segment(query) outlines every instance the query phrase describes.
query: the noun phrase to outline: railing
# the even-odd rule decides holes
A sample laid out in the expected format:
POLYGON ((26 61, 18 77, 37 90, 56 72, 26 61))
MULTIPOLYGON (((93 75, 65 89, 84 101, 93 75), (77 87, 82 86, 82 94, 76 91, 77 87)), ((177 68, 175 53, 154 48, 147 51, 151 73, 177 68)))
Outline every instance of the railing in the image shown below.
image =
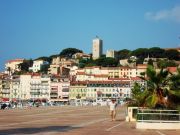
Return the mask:
POLYGON ((163 110, 147 109, 138 109, 137 116, 137 122, 141 122, 154 123, 180 123, 180 111, 176 110, 163 110))

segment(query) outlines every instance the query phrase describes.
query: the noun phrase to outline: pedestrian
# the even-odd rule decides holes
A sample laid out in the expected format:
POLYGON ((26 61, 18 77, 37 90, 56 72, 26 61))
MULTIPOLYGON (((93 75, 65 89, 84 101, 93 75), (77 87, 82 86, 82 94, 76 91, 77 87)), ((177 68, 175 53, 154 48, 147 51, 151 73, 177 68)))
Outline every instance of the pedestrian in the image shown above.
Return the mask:
POLYGON ((110 103, 109 102, 110 112, 111 120, 114 121, 115 121, 116 114, 116 110, 117 104, 115 99, 112 99, 110 103))

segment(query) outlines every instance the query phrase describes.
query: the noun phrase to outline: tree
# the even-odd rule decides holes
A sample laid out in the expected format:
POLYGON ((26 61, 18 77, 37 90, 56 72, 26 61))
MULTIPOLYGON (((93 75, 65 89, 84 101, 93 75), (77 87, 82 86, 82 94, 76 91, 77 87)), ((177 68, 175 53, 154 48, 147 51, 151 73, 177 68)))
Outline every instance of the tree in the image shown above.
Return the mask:
POLYGON ((131 51, 126 49, 122 49, 124 50, 119 50, 118 53, 117 51, 118 59, 128 59, 130 55, 131 51))
POLYGON ((75 48, 65 48, 67 49, 63 49, 60 53, 59 55, 63 57, 72 58, 72 54, 73 56, 74 54, 80 52, 78 53, 83 53, 83 51, 75 48))
POLYGON ((139 58, 136 60, 136 64, 143 64, 144 60, 144 58, 139 58))
POLYGON ((170 102, 173 107, 175 108, 179 107, 180 110, 180 69, 178 69, 177 74, 172 74, 171 78, 170 76, 170 82, 171 80, 170 84, 170 88, 171 92, 175 92, 171 94, 170 93, 169 100, 170 102))
POLYGON ((139 48, 137 49, 133 51, 132 51, 130 55, 132 56, 136 56, 138 58, 143 59, 147 57, 148 57, 149 51, 147 48, 139 48))
POLYGON ((27 60, 24 60, 23 63, 21 63, 18 65, 21 71, 24 72, 28 72, 29 70, 29 66, 30 68, 33 64, 33 60, 31 59, 27 60))
POLYGON ((158 60, 157 62, 157 66, 160 68, 173 67, 175 67, 179 65, 177 64, 172 60, 158 60))
POLYGON ((141 84, 135 83, 133 88, 132 89, 132 95, 133 99, 130 104, 132 105, 139 106, 144 106, 145 101, 146 97, 147 93, 146 95, 147 90, 146 92, 144 91, 143 93, 144 88, 143 90, 142 87, 139 85, 141 84))
POLYGON ((149 49, 149 57, 154 58, 164 58, 164 56, 165 50, 158 47, 153 47, 149 49))
POLYGON ((154 67, 149 65, 147 69, 146 73, 148 80, 146 78, 142 77, 141 77, 142 79, 147 81, 147 86, 143 91, 140 86, 135 85, 134 88, 136 90, 132 91, 135 99, 138 100, 138 98, 136 98, 136 94, 140 94, 138 93, 134 93, 138 90, 142 92, 141 95, 141 97, 138 102, 142 103, 140 105, 140 106, 153 107, 151 108, 158 107, 171 107, 171 103, 170 96, 175 95, 173 96, 179 97, 179 93, 169 87, 172 82, 169 76, 170 75, 168 71, 163 69, 161 69, 158 73, 154 68, 154 67))
POLYGON ((165 57, 166 57, 171 60, 180 60, 180 54, 177 50, 173 49, 169 50, 166 50, 165 53, 165 57))
POLYGON ((95 64, 98 66, 109 67, 116 67, 118 65, 118 61, 116 59, 108 57, 107 58, 105 57, 100 57, 100 58, 95 60, 95 64))
POLYGON ((39 72, 46 74, 47 74, 48 70, 50 66, 49 64, 46 64, 42 66, 40 71, 39 72))
POLYGON ((151 59, 148 60, 148 65, 152 65, 153 67, 153 60, 151 59))

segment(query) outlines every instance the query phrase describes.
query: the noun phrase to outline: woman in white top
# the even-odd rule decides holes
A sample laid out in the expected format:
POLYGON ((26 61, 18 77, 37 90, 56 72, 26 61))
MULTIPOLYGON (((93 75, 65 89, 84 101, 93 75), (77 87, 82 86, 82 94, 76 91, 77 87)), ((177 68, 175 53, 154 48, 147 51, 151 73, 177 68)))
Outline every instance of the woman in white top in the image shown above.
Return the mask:
POLYGON ((112 99, 110 103, 109 104, 110 110, 110 114, 112 121, 115 121, 116 113, 116 109, 117 105, 115 99, 112 99))

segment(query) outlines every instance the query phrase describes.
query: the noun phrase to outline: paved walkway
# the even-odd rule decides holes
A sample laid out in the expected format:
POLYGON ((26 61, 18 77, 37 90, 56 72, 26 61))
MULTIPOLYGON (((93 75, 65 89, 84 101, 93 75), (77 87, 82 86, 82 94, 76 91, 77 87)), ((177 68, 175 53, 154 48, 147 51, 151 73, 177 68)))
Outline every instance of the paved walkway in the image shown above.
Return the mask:
POLYGON ((43 107, 28 109, 1 110, 0 111, 0 135, 22 135, 26 134, 47 135, 101 135, 119 135, 117 134, 124 135, 180 135, 180 130, 141 130, 135 129, 135 123, 129 122, 125 122, 125 107, 118 107, 117 120, 112 122, 110 119, 108 107, 102 107, 98 106, 94 107, 91 106, 87 107, 82 107, 64 106, 62 107, 43 107))

